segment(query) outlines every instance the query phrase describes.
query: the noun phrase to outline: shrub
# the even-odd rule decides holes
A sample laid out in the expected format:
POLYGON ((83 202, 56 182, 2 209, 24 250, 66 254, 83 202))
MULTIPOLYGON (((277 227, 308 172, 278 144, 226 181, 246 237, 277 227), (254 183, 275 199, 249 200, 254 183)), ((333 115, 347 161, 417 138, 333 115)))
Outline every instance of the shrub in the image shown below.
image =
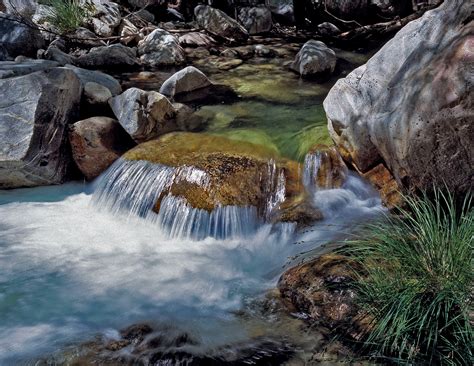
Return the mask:
POLYGON ((43 0, 42 3, 51 7, 46 18, 44 18, 62 33, 66 33, 74 30, 83 25, 91 15, 92 11, 92 5, 88 4, 82 4, 80 0, 43 0))
POLYGON ((372 320, 370 330, 366 335, 365 346, 379 356, 388 357, 397 362, 416 364, 473 365, 472 347, 474 340, 472 324, 473 305, 473 262, 474 212, 470 193, 461 205, 456 205, 453 195, 436 190, 430 199, 426 194, 418 198, 406 198, 406 209, 400 209, 400 213, 367 227, 360 239, 350 243, 348 250, 364 268, 356 284, 360 306, 372 320))

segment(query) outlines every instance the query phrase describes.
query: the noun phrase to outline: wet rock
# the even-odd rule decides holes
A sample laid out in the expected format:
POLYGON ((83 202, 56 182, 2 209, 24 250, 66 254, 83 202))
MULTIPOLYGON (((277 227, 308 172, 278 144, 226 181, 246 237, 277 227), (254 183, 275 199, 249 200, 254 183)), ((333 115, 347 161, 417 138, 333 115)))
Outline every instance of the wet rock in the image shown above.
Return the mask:
POLYGON ((259 57, 268 58, 272 58, 276 56, 277 56, 277 54, 274 50, 263 45, 256 45, 255 48, 255 56, 259 57))
POLYGON ((4 10, 0 10, 1 11, 5 11, 9 14, 18 14, 29 19, 35 13, 35 9, 38 5, 36 0, 1 0, 0 5, 3 1, 4 10))
POLYGON ((138 47, 138 53, 143 64, 151 66, 164 66, 179 65, 185 63, 185 52, 175 37, 165 30, 161 29, 156 29, 139 42, 138 47))
POLYGON ((137 66, 138 64, 136 49, 127 47, 121 44, 113 44, 115 45, 96 47, 91 49, 86 55, 78 57, 76 60, 76 64, 81 67, 88 68, 115 68, 131 66, 137 66))
MULTIPOLYGON (((139 145, 125 154, 122 158, 130 160, 143 160, 175 167, 191 166, 204 172, 202 181, 177 180, 168 188, 168 192, 175 196, 184 198, 193 207, 211 211, 218 205, 256 206, 264 213, 272 186, 277 182, 273 180, 280 175, 293 179, 298 176, 298 172, 293 172, 297 165, 288 165, 286 160, 280 160, 273 150, 246 142, 233 140, 223 137, 200 133, 196 134, 179 132, 165 135, 159 139, 147 142, 139 145), (277 159, 276 176, 272 174, 270 159, 277 159)), ((298 185, 299 182, 287 182, 287 186, 298 185)), ((155 209, 159 211, 161 196, 155 209)), ((296 193, 290 190, 287 195, 296 193)))
POLYGON ((327 147, 318 145, 310 149, 305 159, 305 169, 307 169, 307 178, 311 180, 305 183, 310 186, 320 189, 329 189, 340 188, 347 178, 348 170, 346 165, 335 147, 327 147))
POLYGON ((188 66, 172 75, 171 77, 164 82, 160 89, 160 93, 168 97, 172 98, 179 95, 179 94, 188 93, 204 88, 208 87, 212 84, 205 74, 198 69, 192 66, 188 66))
POLYGON ((294 346, 280 339, 273 339, 262 337, 257 337, 241 342, 226 344, 216 347, 210 347, 203 345, 193 335, 176 328, 167 325, 153 330, 148 324, 138 324, 121 331, 121 338, 117 340, 97 340, 83 345, 70 360, 76 365, 88 364, 113 365, 205 365, 213 366, 224 365, 280 365, 289 360, 294 354, 294 346))
POLYGON ((191 32, 180 36, 178 40, 180 45, 184 47, 211 47, 216 43, 214 39, 206 34, 201 32, 191 32))
POLYGON ((195 113, 193 109, 184 104, 178 103, 173 103, 173 107, 175 108, 176 112, 176 123, 180 131, 198 131, 202 130, 208 121, 206 118, 195 113))
POLYGON ((250 35, 257 34, 268 32, 272 29, 272 15, 270 10, 266 7, 243 7, 239 8, 237 16, 238 21, 244 26, 250 35))
POLYGON ((6 49, 3 45, 0 44, 0 61, 4 61, 9 59, 10 57, 6 49))
POLYGON ((104 171, 117 159, 125 152, 135 146, 134 142, 116 120, 106 117, 93 117, 88 119, 76 122, 71 127, 69 133, 69 138, 71 145, 73 158, 80 170, 89 181, 99 176, 104 171))
POLYGON ((107 74, 97 71, 90 70, 84 69, 70 65, 66 65, 65 67, 72 70, 80 80, 83 87, 89 82, 93 82, 101 85, 108 88, 113 97, 121 93, 122 89, 118 80, 107 74))
POLYGON ((168 132, 178 130, 177 126, 175 122, 175 116, 176 112, 172 105, 166 97, 158 92, 152 91, 146 92, 137 88, 130 88, 123 93, 111 99, 109 103, 113 111, 121 125, 136 142, 140 142, 147 141, 168 132))
POLYGON ((17 17, 13 15, 8 15, 2 14, 0 17, 0 43, 6 51, 10 57, 14 57, 18 55, 35 56, 38 49, 42 48, 44 46, 45 42, 39 30, 32 28, 20 23, 21 20, 17 17))
POLYGON ((198 47, 196 48, 185 48, 185 53, 186 51, 187 58, 192 59, 196 59, 201 60, 206 58, 210 56, 210 53, 206 48, 202 47, 198 47))
POLYGON ((338 27, 333 24, 329 22, 325 22, 320 24, 317 26, 318 33, 322 35, 323 36, 333 36, 341 33, 341 31, 338 27))
POLYGON ((443 4, 438 8, 425 13, 422 17, 408 24, 374 56, 364 65, 356 69, 345 78, 338 81, 329 93, 324 103, 330 134, 343 158, 361 172, 366 173, 378 165, 383 164, 395 179, 400 188, 411 190, 428 189, 446 184, 452 192, 465 192, 473 187, 474 150, 470 148, 474 139, 472 73, 474 62, 472 54, 472 23, 467 23, 471 15, 471 8, 465 1, 455 0, 443 4))
POLYGON ((392 17, 398 15, 404 16, 410 13, 413 9, 412 4, 413 4, 411 0, 369 0, 369 3, 372 8, 376 7, 376 13, 383 16, 388 17, 392 17))
POLYGON ((291 69, 299 73, 303 77, 309 77, 321 75, 328 75, 334 72, 336 64, 336 56, 335 52, 326 46, 323 42, 311 40, 304 44, 296 56, 295 60, 290 66, 291 69))
POLYGON ((361 174, 364 178, 368 180, 378 191, 385 206, 389 208, 393 208, 402 204, 403 202, 403 198, 402 193, 396 181, 388 169, 382 164, 377 165, 366 172, 361 174))
POLYGON ((82 90, 80 81, 72 71, 64 68, 53 68, 22 76, 0 80, 0 90, 5 91, 0 101, 0 139, 2 143, 0 147, 0 188, 8 188, 54 184, 60 183, 64 180, 70 160, 67 145, 67 126, 77 115, 82 90))
POLYGON ((232 48, 228 48, 224 50, 220 53, 220 56, 227 58, 239 58, 240 56, 239 52, 236 50, 232 48))
POLYGON ((153 330, 151 326, 147 324, 143 323, 141 324, 135 324, 128 327, 120 331, 120 335, 125 339, 137 343, 141 342, 147 335, 153 332, 153 330))
POLYGON ((242 42, 248 39, 248 33, 246 29, 233 19, 223 12, 217 9, 204 5, 198 5, 194 11, 196 20, 201 28, 214 35, 230 42, 242 42))
POLYGON ((305 314, 308 321, 318 323, 333 329, 337 328, 341 331, 357 327, 357 318, 360 313, 355 301, 356 295, 351 285, 355 279, 355 263, 348 258, 337 254, 325 254, 320 257, 287 270, 280 278, 278 285, 282 298, 296 311, 305 314))
POLYGON ((24 75, 32 73, 37 71, 46 70, 59 66, 59 63, 53 61, 43 60, 38 60, 28 59, 21 62, 9 61, 4 61, 0 62, 0 79, 24 75))

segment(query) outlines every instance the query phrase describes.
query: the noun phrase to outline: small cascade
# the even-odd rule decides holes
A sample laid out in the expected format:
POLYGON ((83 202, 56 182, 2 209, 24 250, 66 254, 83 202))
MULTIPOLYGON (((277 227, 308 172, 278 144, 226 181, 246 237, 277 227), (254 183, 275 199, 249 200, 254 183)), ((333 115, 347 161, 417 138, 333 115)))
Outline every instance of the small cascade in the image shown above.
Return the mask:
POLYGON ((238 238, 242 238, 250 236, 256 233, 262 221, 258 216, 256 207, 218 206, 211 212, 201 209, 196 209, 190 206, 183 198, 167 195, 162 200, 159 213, 149 212, 147 219, 160 225, 168 236, 172 238, 177 237, 184 237, 196 240, 201 240, 207 237, 212 237, 217 239, 238 238))
MULTIPOLYGON (((303 171, 303 183, 306 188, 312 190, 317 190, 320 188, 318 184, 318 174, 322 164, 323 156, 325 152, 317 151, 313 153, 308 153, 305 157, 303 171)), ((326 175, 326 180, 330 180, 330 175, 326 175)), ((328 187, 331 182, 326 182, 328 187)))
POLYGON ((122 214, 141 217, 160 226, 170 238, 182 237, 200 240, 209 237, 222 239, 226 238, 245 237, 252 235, 263 225, 270 214, 285 199, 285 179, 284 172, 277 167, 275 161, 271 160, 268 164, 268 171, 261 175, 268 183, 265 187, 266 204, 264 208, 263 218, 261 218, 256 207, 218 206, 210 212, 190 206, 184 198, 170 195, 167 191, 173 183, 183 181, 196 184, 202 187, 209 187, 210 179, 205 171, 190 166, 172 167, 152 163, 145 161, 127 161, 119 158, 98 181, 91 201, 97 208, 117 214, 122 214), (161 196, 159 213, 154 213, 153 208, 161 196))
POLYGON ((267 169, 267 174, 266 178, 267 182, 265 185, 265 196, 267 199, 264 210, 264 214, 263 214, 266 219, 269 219, 273 211, 278 208, 281 203, 285 200, 286 186, 284 171, 278 168, 275 161, 272 159, 268 162, 267 169))

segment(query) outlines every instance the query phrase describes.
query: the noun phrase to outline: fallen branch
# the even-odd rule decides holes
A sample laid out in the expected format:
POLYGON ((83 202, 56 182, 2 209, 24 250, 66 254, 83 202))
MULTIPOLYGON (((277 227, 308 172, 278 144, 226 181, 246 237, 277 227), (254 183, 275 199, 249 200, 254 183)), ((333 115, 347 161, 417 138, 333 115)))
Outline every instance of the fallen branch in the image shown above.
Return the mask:
POLYGON ((397 31, 403 27, 410 22, 420 17, 427 11, 432 9, 436 7, 436 5, 432 6, 428 6, 409 15, 403 18, 399 18, 391 21, 362 26, 335 36, 336 39, 340 41, 351 41, 370 38, 373 34, 380 38, 393 33, 397 31))

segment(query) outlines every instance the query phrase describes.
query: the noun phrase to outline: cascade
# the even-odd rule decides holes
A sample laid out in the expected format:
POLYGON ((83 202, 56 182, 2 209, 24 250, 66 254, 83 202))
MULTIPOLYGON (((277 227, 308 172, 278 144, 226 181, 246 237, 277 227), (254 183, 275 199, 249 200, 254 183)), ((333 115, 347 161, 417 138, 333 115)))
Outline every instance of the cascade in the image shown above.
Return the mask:
POLYGON ((285 198, 285 179, 284 172, 278 168, 276 163, 273 159, 268 162, 267 171, 262 174, 262 179, 266 179, 264 193, 267 200, 261 216, 256 207, 218 206, 211 212, 191 207, 184 198, 176 197, 165 192, 174 182, 185 181, 207 188, 211 184, 206 171, 190 166, 171 167, 144 161, 128 161, 120 158, 98 179, 92 199, 92 204, 100 210, 104 210, 117 214, 142 217, 149 221, 159 225, 170 238, 183 237, 200 240, 210 236, 219 239, 241 237, 247 237, 254 234, 258 229, 285 198), (154 213, 153 208, 159 198, 163 193, 159 213, 154 213))

